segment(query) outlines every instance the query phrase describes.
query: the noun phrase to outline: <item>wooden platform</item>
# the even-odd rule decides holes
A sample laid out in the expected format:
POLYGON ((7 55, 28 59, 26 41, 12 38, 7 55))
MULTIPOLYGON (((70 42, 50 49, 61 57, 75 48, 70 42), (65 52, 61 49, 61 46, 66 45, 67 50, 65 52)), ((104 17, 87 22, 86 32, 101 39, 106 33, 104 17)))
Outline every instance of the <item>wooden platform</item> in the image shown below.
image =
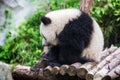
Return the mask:
POLYGON ((38 71, 40 72, 32 71, 31 72, 30 67, 23 66, 19 65, 14 69, 12 75, 13 73, 13 76, 14 80, 59 80, 59 77, 62 77, 62 80, 120 80, 120 48, 113 46, 109 47, 111 48, 107 48, 102 52, 103 56, 101 62, 97 63, 93 62, 85 63, 87 64, 76 63, 69 65, 62 65, 61 67, 53 66, 55 67, 48 66, 44 68, 42 68, 38 71))

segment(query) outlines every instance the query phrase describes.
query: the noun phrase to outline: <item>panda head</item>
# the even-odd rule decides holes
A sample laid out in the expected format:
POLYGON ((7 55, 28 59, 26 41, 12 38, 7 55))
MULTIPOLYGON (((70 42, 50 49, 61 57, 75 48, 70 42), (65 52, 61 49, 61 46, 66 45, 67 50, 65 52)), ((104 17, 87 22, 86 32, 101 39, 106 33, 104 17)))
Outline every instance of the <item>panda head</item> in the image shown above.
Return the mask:
POLYGON ((71 21, 77 18, 81 15, 81 11, 77 9, 62 9, 64 10, 59 10, 50 12, 45 15, 46 16, 41 17, 41 19, 40 32, 43 37, 43 39, 42 44, 47 46, 50 45, 57 45, 59 43, 58 36, 64 28, 67 23, 68 25, 69 21, 71 21))

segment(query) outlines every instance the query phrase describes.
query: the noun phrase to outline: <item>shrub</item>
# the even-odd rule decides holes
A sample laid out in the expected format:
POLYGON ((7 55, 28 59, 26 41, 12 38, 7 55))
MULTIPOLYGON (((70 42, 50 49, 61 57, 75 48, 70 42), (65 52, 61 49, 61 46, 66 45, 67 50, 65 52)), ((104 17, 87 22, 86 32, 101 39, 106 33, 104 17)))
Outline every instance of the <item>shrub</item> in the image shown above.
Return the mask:
MULTIPOLYGON (((41 43, 42 41, 41 42, 42 39, 39 33, 40 17, 41 16, 45 14, 44 12, 37 12, 33 15, 32 15, 25 21, 20 25, 18 30, 18 34, 15 38, 10 41, 8 41, 6 42, 4 46, 0 47, 0 61, 2 61, 10 63, 19 63, 28 65, 32 65, 36 63, 39 59, 41 55, 42 49, 41 43)), ((11 35, 11 33, 9 33, 7 37, 8 39, 9 40, 9 38, 11 35)))

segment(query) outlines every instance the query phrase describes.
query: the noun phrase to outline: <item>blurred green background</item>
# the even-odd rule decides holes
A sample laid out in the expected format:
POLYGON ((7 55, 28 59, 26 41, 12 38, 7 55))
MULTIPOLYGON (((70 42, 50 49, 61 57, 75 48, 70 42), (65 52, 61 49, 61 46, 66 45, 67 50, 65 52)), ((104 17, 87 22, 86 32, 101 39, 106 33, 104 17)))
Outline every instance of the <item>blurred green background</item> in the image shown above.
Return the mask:
MULTIPOLYGON (((6 37, 4 45, 0 46, 0 61, 7 62, 5 63, 20 64, 25 65, 32 66, 39 61, 43 49, 41 44, 42 38, 39 33, 40 17, 44 15, 47 11, 48 10, 52 11, 54 10, 66 8, 79 8, 80 2, 79 4, 79 0, 26 0, 28 1, 33 5, 37 6, 36 11, 32 14, 28 16, 27 17, 19 26, 17 29, 14 29, 17 31, 17 35, 16 35, 12 38, 11 39, 12 33, 10 32, 8 32, 6 37)), ((120 0, 94 0, 94 4, 92 9, 91 14, 96 20, 99 24, 104 34, 105 40, 105 47, 109 47, 112 44, 119 47, 120 45, 120 0)), ((12 18, 12 10, 8 8, 6 10, 6 16, 11 16, 12 18)), ((0 26, 1 31, 5 28, 4 26, 0 26)), ((7 17, 6 18, 6 20, 9 20, 7 17)), ((6 23, 3 24, 6 25, 6 23)), ((12 26, 14 26, 13 24, 12 26)))

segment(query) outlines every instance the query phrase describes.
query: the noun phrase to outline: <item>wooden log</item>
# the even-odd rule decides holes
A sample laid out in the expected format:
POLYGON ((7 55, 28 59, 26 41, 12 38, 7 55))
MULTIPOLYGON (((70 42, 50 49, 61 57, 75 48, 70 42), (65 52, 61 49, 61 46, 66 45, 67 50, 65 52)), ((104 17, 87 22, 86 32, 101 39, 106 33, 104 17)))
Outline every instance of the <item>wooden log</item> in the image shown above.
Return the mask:
POLYGON ((112 46, 108 49, 107 47, 104 51, 101 52, 102 56, 102 59, 101 60, 105 59, 108 55, 114 52, 119 48, 113 45, 110 45, 112 46))
MULTIPOLYGON (((24 66, 19 66, 21 65, 16 66, 12 73, 14 80, 24 80, 22 79, 27 80, 57 80, 55 75, 61 74, 60 75, 63 77, 65 77, 65 75, 68 75, 69 78, 73 80, 73 77, 77 77, 78 76, 80 78, 84 79, 86 76, 86 80, 111 80, 119 76, 120 74, 120 48, 119 48, 112 46, 110 48, 103 51, 102 53, 106 53, 108 55, 104 56, 104 57, 100 63, 96 63, 92 62, 84 64, 77 63, 70 65, 63 65, 60 67, 55 67, 57 66, 53 67, 49 66, 44 69, 44 71, 41 67, 37 72, 33 70, 33 72, 30 67, 24 66), (99 75, 101 77, 98 77, 99 75), (97 74, 98 76, 96 76, 97 74)), ((116 79, 114 80, 119 80, 120 78, 116 79)))
POLYGON ((77 71, 80 67, 82 64, 80 63, 75 63, 71 65, 70 65, 67 71, 68 75, 71 76, 75 76, 77 72, 77 71))
POLYGON ((119 54, 120 53, 120 49, 119 47, 116 51, 115 49, 115 52, 106 57, 103 61, 102 59, 102 62, 101 62, 97 65, 98 69, 103 67, 105 64, 109 63, 112 58, 114 58, 114 56, 119 54))
POLYGON ((57 75, 60 71, 60 67, 56 66, 54 68, 53 66, 52 73, 53 75, 57 75))
POLYGON ((112 80, 110 76, 106 76, 101 79, 102 80, 112 80))
POLYGON ((83 68, 84 68, 88 71, 92 69, 92 68, 98 64, 97 62, 89 62, 84 64, 80 67, 83 68))
POLYGON ((69 67, 69 65, 62 65, 60 68, 60 72, 58 72, 62 75, 65 75, 66 74, 69 67))
POLYGON ((95 75, 89 74, 86 75, 86 80, 93 80, 94 76, 95 75))
POLYGON ((115 52, 115 51, 119 48, 113 45, 111 45, 111 47, 107 50, 111 53, 115 52))
POLYGON ((113 80, 114 79, 120 76, 120 64, 117 66, 106 75, 110 76, 113 80))
POLYGON ((120 64, 120 54, 119 54, 115 56, 114 57, 111 61, 110 59, 110 63, 105 65, 102 69, 95 74, 94 78, 97 80, 99 79, 97 78, 102 79, 102 76, 103 78, 106 74, 107 76, 107 73, 120 64))
POLYGON ((50 76, 52 76, 52 67, 51 66, 47 66, 43 71, 43 75, 47 77, 50 76))
POLYGON ((86 73, 87 74, 89 69, 90 69, 95 65, 97 64, 94 62, 90 62, 83 64, 77 71, 77 76, 83 79, 86 77, 86 73))
MULTIPOLYGON (((115 52, 111 54, 104 59, 98 64, 96 65, 98 66, 96 66, 91 70, 89 72, 87 75, 87 76, 91 75, 95 75, 97 72, 98 71, 102 69, 105 65, 110 63, 110 61, 114 56, 119 54, 120 53, 120 49, 119 47, 116 51, 115 49, 115 52)), ((87 78, 87 77, 86 76, 86 78, 87 78)))
POLYGON ((46 77, 43 75, 43 70, 42 69, 38 71, 40 72, 37 72, 31 71, 29 66, 24 66, 18 65, 18 67, 17 65, 13 71, 12 70, 12 75, 14 80, 54 80, 56 79, 52 76, 46 77))
POLYGON ((101 60, 105 59, 105 57, 109 55, 109 52, 107 47, 105 50, 101 52, 102 56, 101 55, 101 60))
POLYGON ((85 79, 86 75, 88 72, 85 68, 81 68, 77 70, 77 76, 82 79, 85 79))
POLYGON ((97 71, 103 68, 106 64, 110 63, 110 60, 116 55, 120 53, 120 49, 119 47, 116 51, 108 56, 103 60, 96 66, 90 71, 89 72, 89 73, 94 75, 97 71))

